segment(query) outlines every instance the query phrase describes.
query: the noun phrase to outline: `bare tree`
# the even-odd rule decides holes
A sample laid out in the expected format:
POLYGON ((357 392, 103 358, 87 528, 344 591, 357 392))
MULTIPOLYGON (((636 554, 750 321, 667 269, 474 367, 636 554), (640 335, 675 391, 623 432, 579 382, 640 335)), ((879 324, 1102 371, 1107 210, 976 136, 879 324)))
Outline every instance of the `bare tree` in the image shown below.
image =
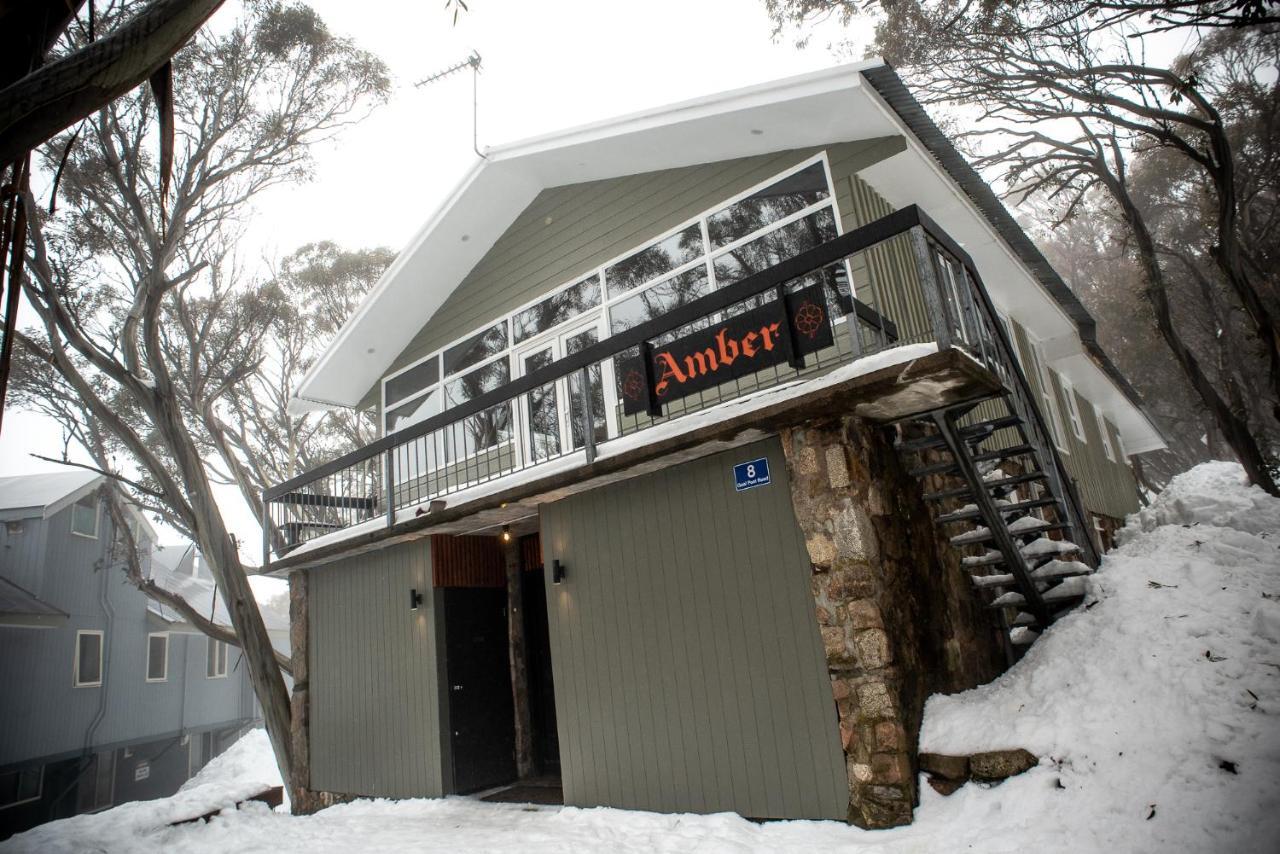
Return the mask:
POLYGON ((1052 201, 1059 224, 1078 215, 1093 192, 1105 193, 1126 229, 1126 247, 1139 264, 1154 324, 1170 353, 1253 481, 1276 495, 1275 452, 1268 439, 1280 417, 1280 334, 1275 267, 1249 238, 1247 226, 1262 195, 1243 196, 1238 155, 1239 119, 1223 112, 1229 89, 1245 81, 1230 57, 1271 55, 1277 32, 1266 20, 1275 4, 1204 4, 1198 13, 1186 4, 1074 2, 979 3, 955 0, 868 4, 817 0, 768 0, 778 26, 810 20, 820 14, 856 15, 874 8, 879 16, 874 49, 905 69, 921 101, 959 111, 970 128, 959 137, 979 151, 975 166, 996 177, 1017 198, 1038 196, 1052 201), (1222 328, 1241 335, 1240 358, 1258 357, 1266 367, 1253 399, 1223 388, 1205 354, 1185 340, 1170 299, 1169 265, 1178 263, 1135 187, 1135 163, 1157 152, 1176 158, 1189 170, 1190 181, 1212 203, 1197 210, 1198 227, 1212 238, 1203 247, 1207 292, 1240 322, 1222 328), (1212 11, 1218 24, 1251 25, 1222 30, 1179 59, 1163 63, 1147 58, 1145 30, 1178 24, 1194 34, 1200 12, 1212 11))
MULTIPOLYGON (((223 593, 283 776, 293 793, 299 790, 291 759, 289 699, 236 546, 213 495, 213 482, 240 464, 221 408, 229 392, 254 377, 264 358, 261 340, 274 317, 261 300, 236 292, 234 247, 251 200, 267 187, 308 177, 310 148, 359 118, 387 93, 387 77, 380 61, 330 33, 310 8, 257 0, 225 34, 202 34, 174 58, 175 169, 170 193, 155 179, 147 146, 154 101, 145 91, 105 106, 84 125, 84 141, 69 154, 62 180, 63 206, 56 216, 45 216, 31 192, 23 193, 23 210, 31 225, 24 288, 40 326, 20 338, 28 365, 43 365, 66 417, 82 419, 68 426, 133 502, 154 512, 194 540, 223 593)), ((43 150, 45 168, 57 169, 65 144, 43 150)))

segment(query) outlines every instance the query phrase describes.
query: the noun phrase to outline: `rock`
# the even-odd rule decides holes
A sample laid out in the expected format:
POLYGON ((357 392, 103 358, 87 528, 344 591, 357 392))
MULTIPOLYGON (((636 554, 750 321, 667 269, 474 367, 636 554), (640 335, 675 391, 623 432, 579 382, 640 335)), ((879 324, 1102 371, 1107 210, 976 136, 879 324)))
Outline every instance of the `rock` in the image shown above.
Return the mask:
POLYGON ((927 777, 928 784, 936 791, 943 796, 949 796, 959 789, 965 784, 966 780, 952 780, 941 777, 930 776, 927 777))
POLYGON ((970 773, 974 779, 985 781, 1000 781, 1022 773, 1037 765, 1039 761, 1037 757, 1024 749, 985 752, 972 755, 969 759, 970 773))
POLYGON ((945 779, 962 782, 968 779, 970 771, 969 764, 969 758, 964 756, 953 756, 931 753, 920 753, 918 757, 918 763, 921 770, 927 772, 931 775, 945 779))

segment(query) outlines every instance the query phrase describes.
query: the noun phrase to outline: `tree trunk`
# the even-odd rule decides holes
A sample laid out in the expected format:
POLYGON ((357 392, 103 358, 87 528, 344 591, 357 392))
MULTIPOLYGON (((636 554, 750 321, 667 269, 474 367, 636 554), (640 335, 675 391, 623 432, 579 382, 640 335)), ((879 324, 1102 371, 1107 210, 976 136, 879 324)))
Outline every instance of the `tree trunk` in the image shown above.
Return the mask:
POLYGON ((186 431, 181 416, 171 400, 158 397, 154 420, 173 456, 195 517, 194 531, 198 545, 223 593, 235 633, 239 637, 253 688, 262 708, 264 721, 283 780, 293 799, 297 793, 292 758, 290 702, 280 667, 276 664, 275 653, 238 554, 215 501, 200 455, 186 431))
POLYGON ((510 675, 511 679, 514 708, 516 764, 518 776, 523 779, 533 775, 533 754, 526 639, 524 630, 523 589, 521 558, 518 540, 502 543, 507 582, 510 675))
POLYGON ((8 162, 43 143, 72 124, 143 83, 175 54, 224 1, 220 0, 154 0, 132 19, 111 34, 23 77, 0 91, 0 162, 8 162))
POLYGON ((1198 360, 1178 333, 1174 325, 1163 273, 1158 260, 1155 244, 1142 216, 1124 186, 1112 177, 1107 182, 1134 236, 1142 266, 1148 282, 1147 295, 1153 307, 1158 329, 1193 387, 1204 403, 1208 412, 1218 426, 1224 439, 1231 447, 1252 482, 1274 496, 1280 497, 1280 491, 1268 468, 1267 463, 1245 419, 1241 418, 1221 397, 1215 383, 1203 370, 1198 360))

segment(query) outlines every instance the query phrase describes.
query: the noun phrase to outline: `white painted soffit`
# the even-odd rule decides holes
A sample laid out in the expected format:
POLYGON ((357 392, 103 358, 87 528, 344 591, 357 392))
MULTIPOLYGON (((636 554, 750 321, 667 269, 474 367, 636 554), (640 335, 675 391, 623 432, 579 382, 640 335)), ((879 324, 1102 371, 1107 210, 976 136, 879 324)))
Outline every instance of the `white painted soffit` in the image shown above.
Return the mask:
POLYGON ((901 131, 872 105, 859 71, 882 64, 874 61, 842 66, 682 102, 493 148, 466 174, 391 265, 300 384, 289 411, 356 405, 480 259, 543 188, 844 141, 874 138, 901 131))
POLYGON ((1165 448, 1165 442, 1144 412, 1130 400, 1084 351, 1077 326, 1054 297, 1042 285, 963 190, 950 177, 891 108, 872 91, 872 102, 908 141, 906 149, 859 172, 895 209, 915 203, 972 257, 997 308, 1014 319, 1043 342, 1051 342, 1054 349, 1047 360, 1108 416, 1121 432, 1127 449, 1133 454, 1165 448))

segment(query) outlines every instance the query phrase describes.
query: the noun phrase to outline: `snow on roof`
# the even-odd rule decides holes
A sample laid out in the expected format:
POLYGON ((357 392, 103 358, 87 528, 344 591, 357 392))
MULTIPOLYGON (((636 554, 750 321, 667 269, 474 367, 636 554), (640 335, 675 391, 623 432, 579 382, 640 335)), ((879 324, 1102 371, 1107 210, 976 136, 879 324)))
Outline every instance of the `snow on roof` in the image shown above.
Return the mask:
MULTIPOLYGON (((160 587, 181 596, 199 612, 220 625, 231 626, 231 619, 224 600, 209 571, 200 569, 203 560, 191 544, 181 545, 169 545, 155 550, 152 555, 151 577, 160 587)), ((258 600, 260 612, 269 632, 287 636, 289 628, 289 617, 286 603, 278 599, 258 600)), ((170 623, 183 622, 182 616, 160 603, 148 601, 148 610, 170 623)))
POLYGON ((0 511, 21 510, 29 509, 33 511, 30 515, 40 515, 47 518, 60 509, 98 486, 104 477, 91 471, 77 469, 65 471, 5 477, 0 478, 0 511))

